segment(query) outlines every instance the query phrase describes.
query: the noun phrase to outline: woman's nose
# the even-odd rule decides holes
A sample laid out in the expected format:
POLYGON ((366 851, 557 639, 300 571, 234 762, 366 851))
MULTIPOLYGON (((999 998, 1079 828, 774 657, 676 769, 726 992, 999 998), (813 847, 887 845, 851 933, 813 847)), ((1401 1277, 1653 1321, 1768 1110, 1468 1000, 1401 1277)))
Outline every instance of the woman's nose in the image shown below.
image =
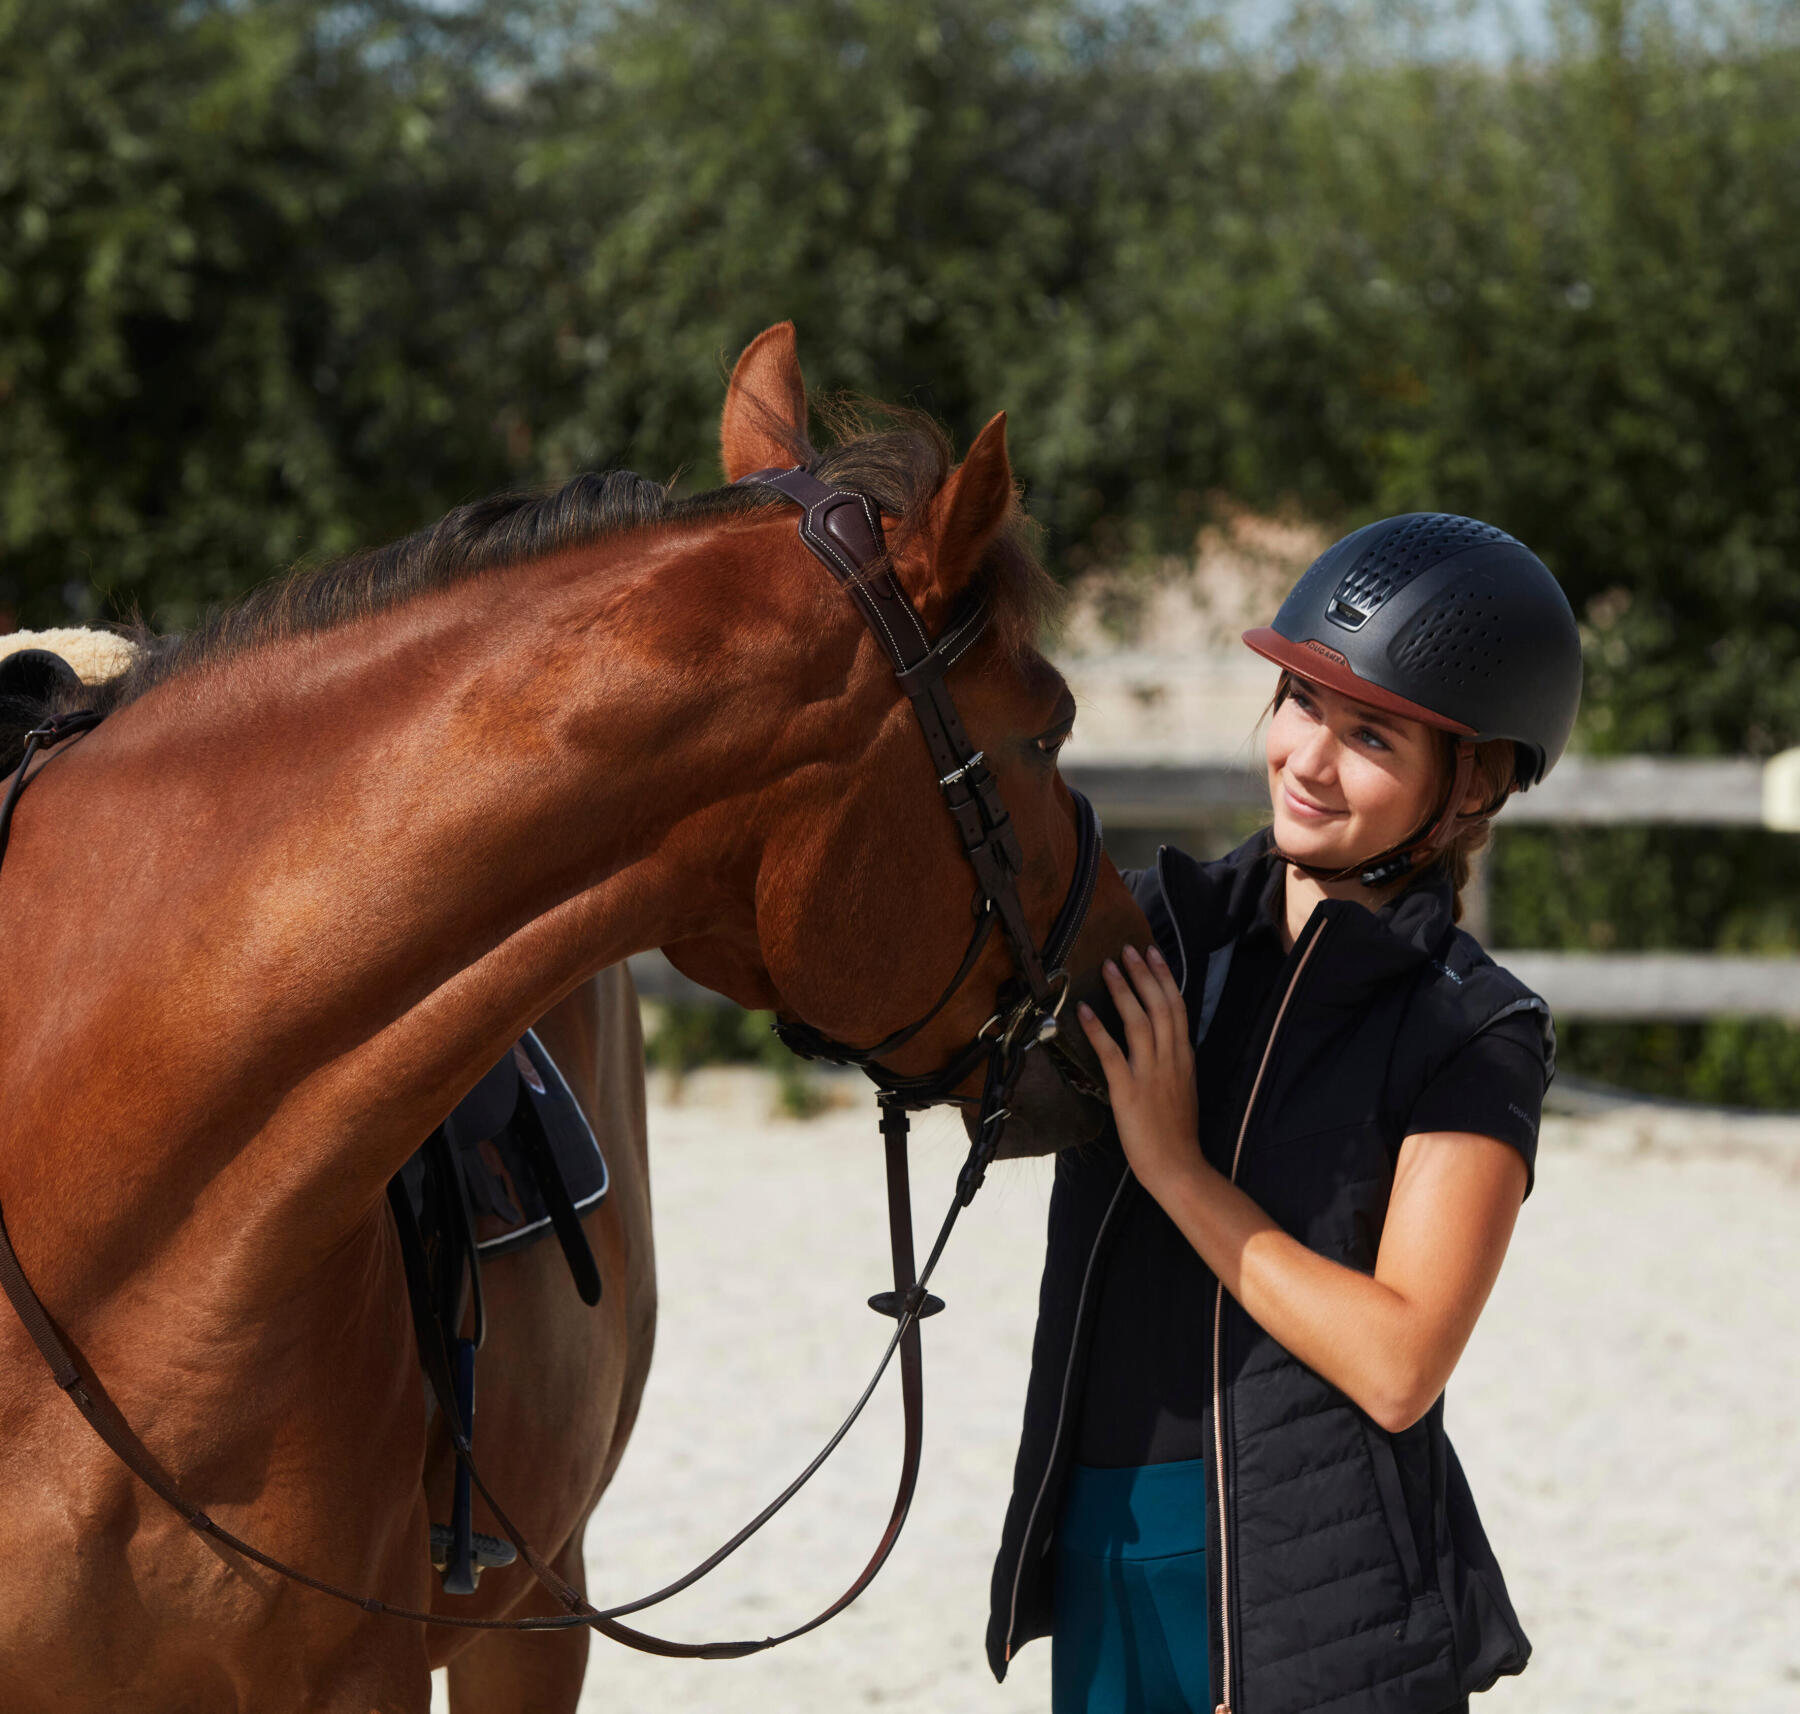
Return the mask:
POLYGON ((1329 784, 1335 780, 1337 743, 1333 735, 1321 724, 1309 729, 1289 753, 1288 769, 1301 779, 1329 784))

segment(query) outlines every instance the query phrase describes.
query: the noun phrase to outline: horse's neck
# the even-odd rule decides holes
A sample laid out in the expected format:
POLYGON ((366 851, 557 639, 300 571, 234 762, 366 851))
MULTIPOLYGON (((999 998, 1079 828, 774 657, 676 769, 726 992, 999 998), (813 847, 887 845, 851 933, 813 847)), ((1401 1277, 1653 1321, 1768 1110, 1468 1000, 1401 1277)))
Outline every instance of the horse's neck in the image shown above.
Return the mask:
MULTIPOLYGON (((302 1204, 318 1243, 361 1219, 412 1146, 535 1016, 592 971, 629 953, 748 917, 757 832, 753 814, 712 814, 723 797, 750 804, 791 745, 792 719, 759 682, 758 648, 715 633, 702 661, 683 645, 682 596, 658 581, 685 576, 681 554, 646 555, 552 564, 483 577, 353 626, 241 656, 125 710, 79 774, 83 798, 58 793, 103 861, 85 929, 107 950, 85 1007, 72 995, 60 1041, 39 1040, 41 1059, 86 1067, 80 1130, 125 1113, 141 1191, 271 1210, 302 1204)), ((135 1216, 130 1189, 83 1176, 117 1222, 135 1216)))

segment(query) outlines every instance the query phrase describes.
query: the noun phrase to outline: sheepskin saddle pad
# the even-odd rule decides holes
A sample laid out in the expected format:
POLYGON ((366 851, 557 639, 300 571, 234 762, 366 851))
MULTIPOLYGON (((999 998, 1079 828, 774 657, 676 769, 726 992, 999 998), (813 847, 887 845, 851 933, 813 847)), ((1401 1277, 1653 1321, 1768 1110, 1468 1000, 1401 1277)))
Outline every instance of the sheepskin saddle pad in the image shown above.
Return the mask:
POLYGON ((47 695, 59 679, 66 683, 65 673, 90 686, 102 683, 127 670, 138 651, 133 641, 119 634, 82 627, 63 627, 36 631, 26 630, 0 635, 0 662, 15 659, 10 668, 0 668, 0 682, 13 681, 8 687, 18 694, 47 695))

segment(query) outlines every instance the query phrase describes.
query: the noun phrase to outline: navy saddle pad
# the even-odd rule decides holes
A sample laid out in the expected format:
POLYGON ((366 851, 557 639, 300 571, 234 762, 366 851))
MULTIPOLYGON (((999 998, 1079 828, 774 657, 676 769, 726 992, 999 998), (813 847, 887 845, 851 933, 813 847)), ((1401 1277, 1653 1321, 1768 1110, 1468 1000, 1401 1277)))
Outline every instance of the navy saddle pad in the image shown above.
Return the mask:
MULTIPOLYGON (((477 1250, 485 1258, 530 1245, 551 1231, 551 1217, 518 1126, 525 1121, 520 1102, 529 1103, 549 1143, 552 1158, 577 1213, 585 1213, 605 1197, 609 1184, 608 1168, 590 1124, 555 1063, 534 1032, 528 1031, 461 1101, 445 1123, 445 1133, 463 1173, 475 1219, 477 1250)), ((421 1154, 413 1155, 400 1173, 415 1213, 423 1218, 425 1169, 421 1154)))

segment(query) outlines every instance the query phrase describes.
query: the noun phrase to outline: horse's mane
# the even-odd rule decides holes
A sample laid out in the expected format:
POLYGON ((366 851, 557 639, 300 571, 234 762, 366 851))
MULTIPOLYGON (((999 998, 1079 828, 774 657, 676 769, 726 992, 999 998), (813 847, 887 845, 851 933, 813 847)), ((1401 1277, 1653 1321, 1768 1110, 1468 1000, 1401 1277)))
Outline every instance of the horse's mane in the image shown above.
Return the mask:
MULTIPOLYGON (((582 474, 553 489, 502 494, 458 507, 436 523, 393 543, 270 580, 182 635, 159 636, 141 624, 125 628, 137 651, 128 670, 108 681, 30 708, 10 697, 0 707, 0 772, 16 766, 26 731, 45 715, 78 705, 111 712, 171 678, 270 643, 345 626, 475 576, 636 530, 745 514, 783 501, 766 487, 729 487, 678 498, 670 487, 624 470, 582 474)), ((823 480, 862 491, 899 522, 889 535, 895 548, 924 525, 933 498, 954 464, 945 433, 924 413, 837 399, 814 402, 814 411, 834 433, 835 444, 822 454, 804 440, 792 444, 793 459, 823 480)), ((1034 644, 1059 604, 1060 590, 1035 557, 1030 523, 1017 506, 977 572, 976 586, 991 606, 994 632, 1010 652, 1034 644)))

